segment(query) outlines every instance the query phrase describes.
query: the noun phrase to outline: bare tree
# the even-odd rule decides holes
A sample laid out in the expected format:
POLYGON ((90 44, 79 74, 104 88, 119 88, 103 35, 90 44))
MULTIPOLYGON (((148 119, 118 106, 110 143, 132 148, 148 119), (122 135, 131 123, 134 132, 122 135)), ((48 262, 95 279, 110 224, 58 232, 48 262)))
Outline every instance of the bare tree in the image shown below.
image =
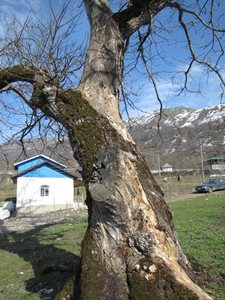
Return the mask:
POLYGON ((89 214, 88 227, 82 246, 81 272, 78 277, 75 295, 77 299, 211 299, 208 295, 192 281, 192 267, 180 248, 172 222, 172 215, 165 202, 162 191, 157 185, 150 172, 143 157, 130 136, 121 118, 119 108, 120 92, 124 74, 124 61, 125 53, 136 48, 135 64, 141 58, 147 69, 147 73, 154 86, 157 97, 160 101, 154 74, 150 66, 152 59, 160 57, 156 36, 161 34, 163 28, 166 32, 169 20, 164 16, 160 22, 160 14, 164 12, 172 13, 184 35, 189 59, 184 72, 183 90, 189 90, 189 78, 193 65, 197 63, 205 67, 208 72, 214 72, 224 88, 224 82, 220 65, 224 57, 223 46, 224 31, 221 27, 223 12, 218 14, 219 1, 211 0, 201 1, 139 0, 121 1, 91 0, 83 0, 90 24, 90 39, 81 75, 83 50, 72 42, 70 28, 76 26, 77 18, 63 20, 70 1, 65 3, 60 14, 52 12, 53 18, 47 26, 40 20, 31 26, 28 19, 19 31, 13 26, 14 32, 2 41, 1 51, 0 92, 10 91, 16 93, 30 108, 37 120, 45 116, 63 126, 67 131, 74 156, 81 164, 87 192, 87 202, 89 214), (212 35, 202 47, 195 48, 191 38, 194 28, 204 34, 208 32, 212 35), (153 43, 156 49, 154 53, 145 51, 153 43), (117 4, 117 12, 112 11, 113 4, 117 4), (75 80, 77 75, 81 74, 80 81, 75 80))

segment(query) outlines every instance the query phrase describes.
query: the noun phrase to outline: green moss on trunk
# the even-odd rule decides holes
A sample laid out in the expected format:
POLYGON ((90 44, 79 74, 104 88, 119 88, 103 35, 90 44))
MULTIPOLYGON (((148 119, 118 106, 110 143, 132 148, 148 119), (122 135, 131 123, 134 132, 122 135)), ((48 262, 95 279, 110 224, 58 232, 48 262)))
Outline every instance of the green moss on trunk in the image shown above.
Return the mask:
POLYGON ((76 144, 78 147, 78 157, 83 169, 85 179, 90 178, 93 170, 93 166, 96 161, 97 153, 108 146, 124 148, 128 149, 131 145, 123 140, 109 122, 107 118, 100 114, 93 108, 91 106, 79 90, 68 90, 68 91, 60 93, 57 98, 57 106, 61 114, 64 118, 66 126, 68 130, 71 144, 76 148, 76 144))
POLYGON ((3 88, 10 83, 14 82, 19 81, 29 82, 32 83, 35 75, 36 72, 37 74, 37 71, 31 69, 25 68, 26 67, 19 65, 17 65, 12 67, 0 70, 0 89, 3 88))

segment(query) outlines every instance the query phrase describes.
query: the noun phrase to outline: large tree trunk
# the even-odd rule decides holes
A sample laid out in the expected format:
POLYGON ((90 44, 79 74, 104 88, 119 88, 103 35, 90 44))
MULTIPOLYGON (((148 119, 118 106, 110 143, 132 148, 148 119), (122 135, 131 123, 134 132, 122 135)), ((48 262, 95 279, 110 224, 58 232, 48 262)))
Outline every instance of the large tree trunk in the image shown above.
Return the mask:
POLYGON ((143 158, 130 141, 124 140, 119 132, 113 132, 112 136, 109 130, 102 133, 110 143, 97 152, 97 160, 96 169, 88 186, 89 226, 82 245, 82 269, 80 281, 80 299, 122 299, 206 299, 210 299, 200 288, 193 283, 187 274, 190 267, 186 258, 181 250, 173 229, 171 214, 163 198, 162 192, 153 179, 143 158))
POLYGON ((78 140, 79 158, 82 165, 88 194, 87 201, 89 212, 89 225, 82 246, 82 252, 81 273, 77 287, 75 299, 124 299, 211 299, 198 286, 193 283, 188 274, 192 270, 180 247, 173 229, 171 213, 164 200, 162 192, 153 179, 143 158, 136 148, 131 138, 121 126, 115 127, 110 118, 103 116, 90 106, 88 101, 77 91, 69 91, 60 95, 58 105, 65 117, 70 114, 67 123, 69 130, 71 143, 76 150, 78 140), (81 116, 79 120, 74 119, 72 114, 81 116))
POLYGON ((191 280, 191 266, 180 248, 172 223, 172 215, 166 204, 161 190, 156 183, 149 170, 143 157, 137 149, 132 139, 122 125, 115 126, 115 122, 108 116, 104 116, 90 105, 90 100, 84 98, 81 92, 72 90, 58 94, 57 107, 66 123, 68 130, 71 144, 74 149, 75 158, 78 158, 83 168, 83 174, 87 189, 87 200, 89 216, 88 221, 88 228, 82 244, 81 272, 77 281, 74 299, 92 300, 137 299, 172 299, 212 299, 191 280))
POLYGON ((100 12, 98 7, 91 7, 92 33, 82 83, 77 91, 70 91, 58 96, 58 106, 65 117, 71 143, 74 149, 75 157, 78 158, 83 168, 84 179, 87 187, 87 201, 89 214, 88 227, 82 246, 81 274, 76 288, 75 299, 91 300, 160 299, 210 299, 190 278, 188 274, 191 268, 178 243, 173 227, 171 213, 166 204, 161 190, 154 180, 142 156, 137 149, 120 117, 118 105, 119 99, 118 89, 120 84, 122 69, 121 62, 123 58, 123 39, 118 28, 109 14, 106 23, 107 7, 103 18, 99 17, 100 12))

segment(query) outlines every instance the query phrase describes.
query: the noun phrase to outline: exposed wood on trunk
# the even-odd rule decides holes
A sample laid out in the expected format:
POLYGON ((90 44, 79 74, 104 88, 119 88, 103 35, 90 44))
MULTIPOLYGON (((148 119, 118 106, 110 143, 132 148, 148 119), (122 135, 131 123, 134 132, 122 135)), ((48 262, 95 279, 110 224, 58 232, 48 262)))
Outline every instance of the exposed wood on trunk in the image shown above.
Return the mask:
POLYGON ((150 174, 142 157, 133 146, 127 145, 127 151, 122 150, 118 142, 103 148, 98 154, 98 176, 95 181, 89 183, 89 227, 82 248, 81 299, 211 299, 199 287, 195 285, 187 274, 189 267, 188 262, 181 250, 173 230, 171 214, 165 202, 161 191, 150 174))
POLYGON ((80 88, 87 99, 96 110, 109 117, 117 122, 120 122, 118 94, 121 82, 124 41, 118 26, 112 17, 112 13, 106 3, 108 1, 85 1, 91 25, 91 35, 89 47, 86 58, 84 72, 80 88))

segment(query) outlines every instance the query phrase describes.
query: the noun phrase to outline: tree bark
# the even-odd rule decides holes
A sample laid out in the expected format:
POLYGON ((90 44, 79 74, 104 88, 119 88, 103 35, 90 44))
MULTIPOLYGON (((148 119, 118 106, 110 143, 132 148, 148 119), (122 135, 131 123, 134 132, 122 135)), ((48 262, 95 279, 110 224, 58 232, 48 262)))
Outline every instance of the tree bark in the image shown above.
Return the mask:
POLYGON ((143 157, 136 147, 132 139, 122 126, 117 127, 110 117, 104 116, 90 105, 91 99, 86 99, 80 91, 59 91, 56 103, 57 109, 68 130, 71 144, 74 150, 74 155, 80 162, 83 168, 83 175, 87 189, 88 221, 88 228, 82 243, 81 260, 81 269, 76 281, 74 299, 88 300, 93 299, 103 300, 107 299, 144 299, 212 299, 191 280, 191 266, 181 249, 174 230, 172 220, 172 215, 165 201, 161 190, 153 178, 143 157))
MULTIPOLYGON (((67 128, 74 155, 83 168, 83 176, 87 190, 87 201, 89 213, 88 228, 82 245, 81 276, 76 280, 75 299, 103 299, 147 299, 211 299, 190 279, 191 267, 180 247, 175 234, 172 222, 172 215, 165 202, 162 191, 157 185, 148 169, 143 157, 139 152, 121 120, 116 122, 119 115, 108 116, 106 104, 99 108, 92 104, 98 97, 93 86, 89 90, 90 99, 81 89, 64 91, 49 83, 49 78, 42 74, 35 75, 36 71, 19 68, 19 76, 14 69, 6 69, 7 77, 4 70, 0 72, 1 86, 2 90, 12 82, 17 81, 27 81, 33 84, 34 88, 31 106, 39 107, 48 115, 61 123, 67 128)), ((119 95, 111 95, 115 102, 119 95)), ((101 100, 105 98, 102 92, 101 100)))
POLYGON ((191 268, 185 256, 181 250, 172 226, 172 216, 163 198, 162 192, 153 179, 143 158, 132 142, 122 138, 121 132, 115 130, 107 124, 107 130, 102 131, 104 144, 95 154, 95 169, 88 183, 88 196, 87 201, 89 209, 89 226, 82 245, 82 258, 80 284, 80 295, 75 299, 198 299, 211 299, 199 287, 195 285, 187 274, 191 268))
MULTIPOLYGON (((90 45, 85 63, 84 75, 79 89, 86 102, 92 109, 91 116, 84 118, 89 120, 89 126, 86 132, 84 148, 79 146, 79 155, 84 171, 84 177, 87 187, 87 201, 89 212, 88 228, 82 246, 81 274, 75 295, 75 299, 99 299, 124 299, 211 299, 190 278, 188 274, 191 268, 187 259, 180 248, 172 223, 172 215, 166 204, 161 190, 154 180, 145 162, 128 133, 120 117, 118 108, 119 98, 118 90, 121 82, 123 54, 123 36, 107 5, 102 2, 104 7, 99 7, 101 1, 86 1, 91 22, 91 36, 90 45), (83 149, 93 149, 88 151, 83 149)), ((79 137, 79 132, 71 130, 70 139, 73 143, 79 137)), ((82 121, 79 125, 82 133, 85 125, 82 121)))
POLYGON ((121 119, 119 113, 118 90, 121 84, 123 56, 124 40, 116 22, 113 20, 111 11, 107 4, 107 1, 90 1, 85 1, 91 26, 91 35, 88 52, 86 56, 84 72, 79 89, 82 90, 83 95, 90 101, 91 106, 102 113, 101 114, 111 118, 115 121, 121 123, 121 119))

